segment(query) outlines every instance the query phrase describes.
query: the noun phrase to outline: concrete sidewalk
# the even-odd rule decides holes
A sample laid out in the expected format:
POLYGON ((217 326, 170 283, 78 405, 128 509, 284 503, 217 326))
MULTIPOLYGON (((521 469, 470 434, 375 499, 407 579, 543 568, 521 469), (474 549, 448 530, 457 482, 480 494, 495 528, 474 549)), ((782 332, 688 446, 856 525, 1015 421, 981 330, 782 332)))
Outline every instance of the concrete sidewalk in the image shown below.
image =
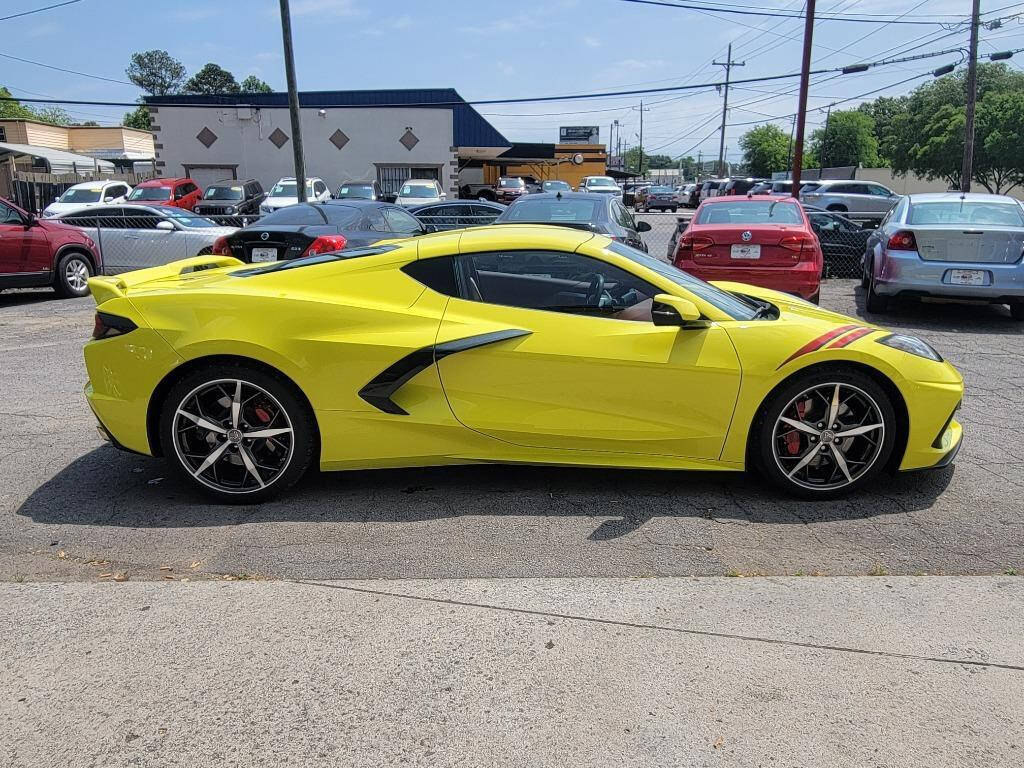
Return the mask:
POLYGON ((594 579, 72 584, 0 584, 0 764, 7 766, 346 766, 449 765, 472 766, 819 766, 830 768, 877 766, 1010 766, 1024 761, 1024 579, 1012 577, 795 578, 673 578, 625 580, 594 579))

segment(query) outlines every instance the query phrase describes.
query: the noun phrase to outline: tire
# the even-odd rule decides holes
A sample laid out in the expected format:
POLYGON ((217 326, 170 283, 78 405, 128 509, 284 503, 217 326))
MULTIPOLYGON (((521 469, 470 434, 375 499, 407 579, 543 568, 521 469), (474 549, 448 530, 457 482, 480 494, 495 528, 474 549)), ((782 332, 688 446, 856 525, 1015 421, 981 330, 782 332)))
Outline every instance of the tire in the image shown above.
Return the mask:
POLYGON ((749 452, 764 476, 777 487, 789 494, 803 498, 822 500, 840 497, 867 485, 888 465, 896 440, 897 424, 895 411, 887 393, 874 379, 854 369, 834 368, 797 375, 768 398, 752 431, 756 443, 749 452), (845 430, 873 424, 881 426, 864 434, 839 438, 845 430), (827 423, 831 402, 839 387, 839 411, 833 424, 827 423), (803 423, 813 434, 792 428, 782 417, 803 423), (829 429, 838 423, 839 429, 829 429))
POLYGON ((867 266, 862 265, 861 272, 860 281, 862 289, 867 291, 870 285, 870 275, 873 269, 873 263, 869 258, 866 262, 867 266))
POLYGON ((1010 313, 1013 320, 1020 321, 1024 321, 1024 302, 1018 302, 1009 305, 1010 313))
POLYGON ((242 363, 209 364, 191 372, 172 386, 162 405, 159 420, 159 438, 164 457, 190 485, 220 502, 236 504, 257 503, 270 499, 292 486, 306 473, 316 454, 317 430, 311 409, 292 384, 281 377, 242 363), (240 388, 239 420, 234 421, 232 402, 240 388), (251 439, 244 436, 247 432, 276 432, 251 439), (187 417, 182 412, 200 417, 204 424, 187 417))
POLYGON ((676 213, 678 209, 678 206, 674 206, 670 209, 672 213, 676 213))
POLYGON ((213 251, 211 246, 208 246, 201 249, 197 254, 197 256, 201 256, 212 255, 213 251))
POLYGON ((820 305, 820 292, 821 291, 817 292, 806 300, 815 305, 820 305))
POLYGON ((875 282, 872 274, 868 279, 868 284, 865 305, 866 310, 871 313, 884 313, 888 311, 889 307, 889 297, 877 293, 875 289, 875 282))
POLYGON ((59 259, 55 272, 53 286, 56 293, 63 298, 80 298, 89 294, 87 281, 94 273, 92 263, 88 257, 79 251, 73 251, 66 254, 59 259))

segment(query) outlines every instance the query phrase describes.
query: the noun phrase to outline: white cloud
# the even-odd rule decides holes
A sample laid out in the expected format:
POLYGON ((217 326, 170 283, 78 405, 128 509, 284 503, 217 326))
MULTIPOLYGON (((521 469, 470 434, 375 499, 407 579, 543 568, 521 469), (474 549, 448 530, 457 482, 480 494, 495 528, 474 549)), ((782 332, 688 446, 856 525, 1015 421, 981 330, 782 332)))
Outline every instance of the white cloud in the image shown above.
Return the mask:
POLYGON ((459 32, 467 34, 482 35, 505 34, 518 32, 538 25, 535 17, 523 14, 513 17, 498 19, 477 25, 466 25, 458 28, 459 32))
POLYGON ((503 74, 509 76, 516 74, 517 70, 514 66, 500 60, 497 64, 499 71, 503 74))
POLYGON ((391 21, 390 26, 395 29, 403 29, 413 27, 414 22, 411 16, 407 15, 403 15, 391 21))
POLYGON ((597 48, 601 46, 601 40, 593 36, 587 35, 582 38, 582 40, 587 47, 597 48))

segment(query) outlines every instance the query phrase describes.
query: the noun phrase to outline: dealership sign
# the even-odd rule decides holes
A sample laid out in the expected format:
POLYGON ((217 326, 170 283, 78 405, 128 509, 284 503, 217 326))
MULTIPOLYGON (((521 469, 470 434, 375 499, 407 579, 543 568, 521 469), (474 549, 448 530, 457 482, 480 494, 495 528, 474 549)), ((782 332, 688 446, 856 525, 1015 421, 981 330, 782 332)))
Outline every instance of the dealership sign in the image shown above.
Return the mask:
POLYGON ((559 128, 559 143, 599 144, 599 126, 564 126, 559 128))

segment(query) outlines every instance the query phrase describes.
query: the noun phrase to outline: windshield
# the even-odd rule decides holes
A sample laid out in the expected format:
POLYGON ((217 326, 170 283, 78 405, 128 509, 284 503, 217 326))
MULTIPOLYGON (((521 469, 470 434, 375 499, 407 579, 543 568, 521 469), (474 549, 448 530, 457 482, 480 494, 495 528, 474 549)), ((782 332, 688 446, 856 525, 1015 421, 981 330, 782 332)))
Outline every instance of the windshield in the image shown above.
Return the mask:
POLYGON ((243 199, 243 188, 240 186, 211 186, 205 191, 204 198, 206 200, 237 201, 243 199))
POLYGON ((596 187, 617 187, 613 179, 606 177, 589 178, 586 183, 587 186, 596 187))
POLYGON ((672 188, 665 186, 652 186, 647 190, 649 194, 669 194, 673 192, 672 188))
POLYGON ((70 188, 60 197, 59 202, 64 203, 85 203, 98 202, 100 199, 101 190, 98 188, 70 188))
POLYGON ((593 222, 597 217, 598 206, 604 204, 597 201, 578 199, 530 199, 534 196, 529 196, 516 202, 498 218, 498 222, 551 222, 555 223, 570 222, 593 222))
POLYGON ((544 181, 542 187, 544 191, 571 191, 571 187, 567 182, 561 181, 544 181))
POLYGON ((401 188, 400 196, 404 197, 419 198, 434 198, 438 196, 437 190, 433 184, 406 184, 401 188))
MULTIPOLYGON (((295 181, 285 181, 277 184, 271 189, 270 197, 297 197, 297 185, 295 181)), ((312 182, 307 180, 307 193, 312 192, 312 182)))
POLYGON ((525 186, 525 184, 519 177, 514 179, 503 179, 499 180, 498 186, 501 188, 519 188, 525 186))
POLYGON ((373 186, 369 184, 348 184, 339 188, 336 197, 341 198, 368 199, 373 199, 373 186))
POLYGON ((803 224, 803 219, 797 205, 793 202, 787 202, 767 200, 744 200, 732 202, 718 202, 702 207, 698 212, 694 220, 694 224, 723 224, 727 225, 768 224, 803 224))
POLYGON ((940 224, 965 225, 1024 226, 1024 217, 1020 206, 1014 203, 952 200, 911 204, 907 224, 914 225, 940 224))
POLYGON ((165 201, 170 199, 171 195, 171 190, 167 187, 137 187, 128 195, 128 200, 135 201, 165 201))
POLYGON ((736 296, 713 286, 663 261, 654 258, 643 252, 618 242, 613 242, 605 249, 642 265, 679 285, 736 320, 750 320, 755 318, 758 308, 736 296))
POLYGON ((185 227, 202 228, 220 226, 211 221, 203 217, 194 215, 183 209, 168 207, 163 213, 185 227))

